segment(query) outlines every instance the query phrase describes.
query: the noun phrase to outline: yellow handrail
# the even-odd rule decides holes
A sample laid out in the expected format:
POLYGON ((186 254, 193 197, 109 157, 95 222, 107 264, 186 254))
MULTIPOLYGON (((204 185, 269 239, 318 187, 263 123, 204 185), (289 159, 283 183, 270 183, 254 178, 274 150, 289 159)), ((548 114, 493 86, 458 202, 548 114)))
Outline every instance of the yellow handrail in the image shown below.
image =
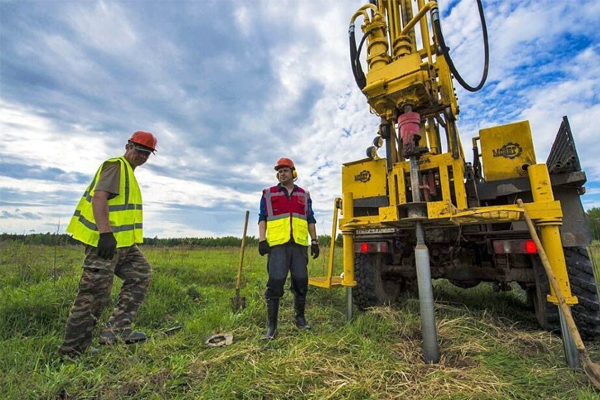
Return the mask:
POLYGON ((328 268, 327 275, 323 278, 310 278, 309 283, 315 286, 326 288, 330 288, 332 285, 333 267, 334 263, 335 243, 336 235, 337 231, 338 217, 338 211, 341 207, 341 199, 337 197, 334 201, 334 209, 332 229, 331 235, 331 239, 329 251, 328 268))

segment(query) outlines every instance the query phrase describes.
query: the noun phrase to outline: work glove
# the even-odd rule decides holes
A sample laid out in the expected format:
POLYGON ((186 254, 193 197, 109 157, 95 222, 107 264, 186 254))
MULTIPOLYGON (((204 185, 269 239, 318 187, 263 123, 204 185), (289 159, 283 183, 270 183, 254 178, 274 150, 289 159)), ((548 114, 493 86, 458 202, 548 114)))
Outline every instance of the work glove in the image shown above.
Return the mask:
POLYGON ((271 252, 270 246, 266 240, 264 240, 259 242, 259 254, 262 256, 271 252))
POLYGON ((100 237, 97 248, 97 255, 102 258, 106 260, 112 259, 114 257, 117 244, 117 242, 112 232, 108 232, 104 233, 100 233, 100 237))
POLYGON ((320 249, 318 243, 312 243, 311 246, 311 256, 315 259, 319 256, 320 252, 320 249))

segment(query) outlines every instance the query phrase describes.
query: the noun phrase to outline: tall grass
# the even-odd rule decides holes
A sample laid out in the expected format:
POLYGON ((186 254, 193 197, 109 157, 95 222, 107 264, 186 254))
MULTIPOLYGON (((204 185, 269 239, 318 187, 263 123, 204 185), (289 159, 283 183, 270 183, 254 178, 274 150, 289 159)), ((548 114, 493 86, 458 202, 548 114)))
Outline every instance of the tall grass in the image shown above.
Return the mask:
MULTIPOLYGON (((267 322, 263 296, 266 279, 265 260, 252 248, 247 249, 242 292, 248 306, 239 313, 233 313, 230 306, 239 254, 236 248, 197 249, 193 247, 149 247, 143 250, 154 267, 152 285, 138 316, 137 327, 150 334, 150 342, 134 346, 101 347, 98 355, 87 354, 76 360, 62 360, 56 355, 70 306, 76 294, 83 255, 80 246, 64 246, 57 249, 50 247, 0 241, 0 399, 56 399, 195 398, 218 399, 243 398, 385 399, 390 398, 498 398, 592 399, 598 397, 581 372, 566 369, 560 338, 538 329, 533 312, 526 307, 523 294, 516 287, 512 292, 496 293, 486 284, 464 291, 442 281, 435 284, 437 326, 440 340, 441 362, 436 365, 427 365, 422 362, 418 300, 405 294, 395 306, 376 308, 367 313, 357 313, 353 322, 347 325, 345 318, 345 293, 341 290, 310 289, 307 316, 314 329, 310 332, 299 332, 292 323, 292 297, 288 292, 281 304, 279 337, 269 344, 259 340, 267 322), (207 337, 220 331, 234 334, 234 345, 222 348, 210 348, 203 343, 207 337), (165 335, 165 329, 183 326, 175 335, 165 335)), ((324 257, 310 262, 311 275, 320 275, 325 270, 324 257)), ((593 357, 600 360, 600 346, 595 342, 589 344, 593 357)), ((120 287, 118 282, 113 289, 113 303, 120 287)), ((104 323, 110 314, 108 308, 99 323, 104 323)), ((598 260, 600 252, 596 245, 593 256, 598 260)), ((336 268, 341 269, 340 260, 336 258, 336 268)))

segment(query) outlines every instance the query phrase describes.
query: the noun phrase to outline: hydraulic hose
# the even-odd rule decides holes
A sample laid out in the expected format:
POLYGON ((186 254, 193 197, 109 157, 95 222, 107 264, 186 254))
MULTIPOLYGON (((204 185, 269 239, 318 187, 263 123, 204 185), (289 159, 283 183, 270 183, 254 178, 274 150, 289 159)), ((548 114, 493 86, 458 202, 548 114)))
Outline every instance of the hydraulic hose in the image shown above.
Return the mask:
POLYGON ((360 54, 366 38, 373 32, 371 31, 366 32, 362 38, 357 50, 355 36, 355 27, 352 23, 349 28, 350 52, 351 64, 354 77, 357 84, 361 91, 366 85, 366 78, 361 66, 360 61, 360 54))
POLYGON ((449 54, 449 49, 446 45, 442 32, 439 14, 439 11, 436 7, 432 12, 432 20, 441 51, 447 62, 452 73, 462 87, 469 91, 474 92, 479 91, 484 85, 488 75, 489 59, 489 48, 487 28, 484 15, 482 2, 481 0, 477 0, 478 8, 480 17, 484 47, 484 67, 481 80, 478 85, 474 87, 467 84, 457 70, 449 54))

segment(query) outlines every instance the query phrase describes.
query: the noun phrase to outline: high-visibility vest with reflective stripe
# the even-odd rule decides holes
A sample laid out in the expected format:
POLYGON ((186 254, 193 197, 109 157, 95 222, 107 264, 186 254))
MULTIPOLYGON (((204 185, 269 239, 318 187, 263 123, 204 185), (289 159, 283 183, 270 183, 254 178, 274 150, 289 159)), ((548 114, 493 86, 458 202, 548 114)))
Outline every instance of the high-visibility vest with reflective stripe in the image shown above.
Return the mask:
MULTIPOLYGON (((108 200, 109 223, 116 239, 118 248, 131 246, 143 242, 143 217, 141 192, 131 166, 124 157, 110 159, 104 162, 120 162, 120 181, 119 194, 115 197, 108 200)), ((104 163, 100 167, 83 195, 69 224, 66 231, 72 234, 74 239, 94 247, 98 245, 99 234, 93 213, 92 201, 95 191, 95 186, 100 176, 104 163)))
POLYGON ((292 237, 294 242, 303 246, 308 246, 309 242, 308 237, 308 224, 307 222, 309 193, 305 191, 301 188, 297 188, 292 194, 289 199, 284 192, 279 190, 278 185, 267 189, 263 190, 267 211, 267 241, 270 247, 283 244, 289 242, 292 237))

